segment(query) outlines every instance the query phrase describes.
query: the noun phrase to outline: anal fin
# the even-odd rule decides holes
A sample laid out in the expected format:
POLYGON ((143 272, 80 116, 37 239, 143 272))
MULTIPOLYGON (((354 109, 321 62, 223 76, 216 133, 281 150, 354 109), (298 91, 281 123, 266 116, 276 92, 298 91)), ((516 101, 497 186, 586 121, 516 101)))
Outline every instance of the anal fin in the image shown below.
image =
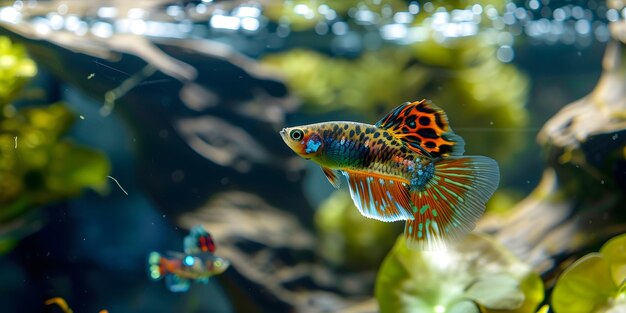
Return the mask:
POLYGON ((347 178, 352 199, 362 215, 371 218, 387 222, 402 220, 413 219, 413 214, 411 210, 408 187, 408 181, 400 178, 373 173, 345 170, 344 169, 343 173, 347 178))
POLYGON ((167 286, 170 291, 175 292, 187 292, 190 286, 190 280, 185 278, 180 277, 174 274, 170 274, 166 275, 165 280, 167 286))
POLYGON ((427 182, 424 188, 411 192, 411 199, 414 205, 413 209, 414 219, 406 222, 404 233, 409 247, 421 250, 440 250, 445 249, 447 243, 459 239, 473 229, 476 222, 484 211, 486 203, 497 188, 499 181, 499 171, 497 163, 490 158, 479 156, 469 157, 452 157, 441 160, 436 163, 433 177, 427 182))

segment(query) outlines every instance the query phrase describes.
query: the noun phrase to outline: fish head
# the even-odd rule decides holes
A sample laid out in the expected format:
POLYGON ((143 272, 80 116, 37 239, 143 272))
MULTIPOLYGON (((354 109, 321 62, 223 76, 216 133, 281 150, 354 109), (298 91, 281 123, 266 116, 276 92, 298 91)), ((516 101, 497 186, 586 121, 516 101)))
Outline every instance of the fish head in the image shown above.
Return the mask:
POLYGON ((292 150, 305 159, 311 159, 320 154, 323 150, 324 142, 318 129, 313 125, 306 125, 304 126, 300 126, 284 128, 279 132, 283 140, 292 150))
POLYGON ((210 258, 205 262, 206 271, 210 273, 211 275, 215 275, 223 273, 230 265, 229 261, 222 258, 220 257, 214 256, 210 258))

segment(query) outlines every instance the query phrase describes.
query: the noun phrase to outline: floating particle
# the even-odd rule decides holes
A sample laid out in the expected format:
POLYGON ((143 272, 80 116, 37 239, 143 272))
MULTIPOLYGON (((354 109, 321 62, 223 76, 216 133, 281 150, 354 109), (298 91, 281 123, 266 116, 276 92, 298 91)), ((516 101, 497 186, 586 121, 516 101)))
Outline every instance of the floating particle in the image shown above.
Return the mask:
POLYGON ((86 118, 82 115, 79 115, 79 117, 82 121, 83 120, 86 118))
POLYGON ((94 76, 95 78, 95 73, 90 73, 87 78, 89 80, 93 78, 94 76))

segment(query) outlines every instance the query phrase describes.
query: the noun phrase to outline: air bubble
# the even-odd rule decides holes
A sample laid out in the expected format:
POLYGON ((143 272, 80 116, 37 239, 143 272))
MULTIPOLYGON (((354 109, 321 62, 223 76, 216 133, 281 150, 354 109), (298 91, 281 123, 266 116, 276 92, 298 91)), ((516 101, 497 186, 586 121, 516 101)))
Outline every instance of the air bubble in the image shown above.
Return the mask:
MULTIPOLYGON (((508 63, 512 61, 514 57, 514 52, 512 47, 508 45, 502 45, 497 51, 497 57, 501 62, 508 63)), ((493 122, 490 123, 493 125, 493 122)))

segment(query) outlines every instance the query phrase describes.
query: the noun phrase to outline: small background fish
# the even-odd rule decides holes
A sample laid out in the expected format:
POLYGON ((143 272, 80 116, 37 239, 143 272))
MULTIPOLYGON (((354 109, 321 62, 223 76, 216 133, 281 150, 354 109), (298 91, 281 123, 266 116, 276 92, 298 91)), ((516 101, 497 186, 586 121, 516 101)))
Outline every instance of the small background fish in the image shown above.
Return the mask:
POLYGON ((222 273, 229 267, 230 263, 226 260, 214 255, 215 249, 215 244, 210 234, 204 230, 202 226, 199 225, 192 228, 189 235, 184 240, 185 253, 169 252, 166 257, 157 252, 150 252, 148 259, 148 268, 150 277, 155 281, 164 278, 168 289, 173 292, 184 292, 189 289, 191 280, 202 283, 208 283, 209 278, 222 273))
POLYGON ((329 122, 286 128, 280 132, 285 143, 300 156, 318 163, 331 184, 337 188, 340 184, 340 175, 346 176, 354 204, 364 216, 386 222, 406 220, 404 234, 410 247, 425 250, 436 250, 445 248, 447 242, 457 239, 473 229, 477 220, 484 212, 485 204, 497 188, 499 181, 499 169, 495 160, 482 156, 463 156, 465 143, 449 126, 445 112, 427 100, 405 103, 394 109, 374 125, 351 122, 329 122))

